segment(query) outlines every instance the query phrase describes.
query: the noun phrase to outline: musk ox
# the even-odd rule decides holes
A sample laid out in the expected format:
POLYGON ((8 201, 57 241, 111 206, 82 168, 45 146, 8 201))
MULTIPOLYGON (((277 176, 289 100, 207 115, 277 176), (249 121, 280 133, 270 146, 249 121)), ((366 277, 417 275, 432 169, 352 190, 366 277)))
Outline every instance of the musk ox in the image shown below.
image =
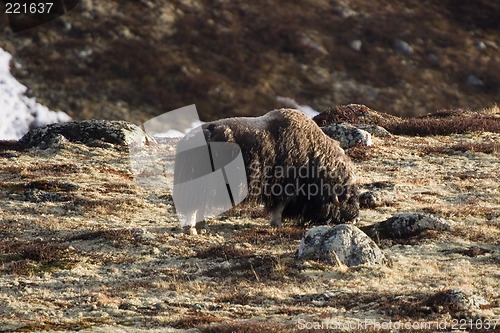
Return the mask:
MULTIPOLYGON (((271 226, 278 227, 282 226, 282 218, 291 218, 299 225, 339 224, 349 222, 357 218, 359 210, 358 191, 354 183, 353 168, 349 159, 336 141, 325 135, 315 122, 299 111, 292 109, 278 109, 259 117, 243 117, 223 119, 203 124, 198 130, 210 147, 219 142, 238 144, 239 150, 230 152, 231 158, 225 158, 226 162, 241 152, 245 170, 248 195, 244 201, 251 203, 262 203, 271 217, 270 222, 271 226)), ((207 150, 194 144, 194 137, 191 132, 178 142, 174 171, 174 200, 182 195, 183 189, 176 185, 208 173, 215 170, 212 155, 203 156, 207 150), (211 169, 204 166, 200 161, 204 158, 212 159, 211 169)), ((203 209, 192 206, 187 208, 188 217, 183 220, 183 227, 194 227, 196 222, 203 221, 203 209)), ((211 187, 206 187, 197 191, 207 198, 212 198, 211 187)), ((190 195, 184 195, 183 199, 190 200, 190 195)))

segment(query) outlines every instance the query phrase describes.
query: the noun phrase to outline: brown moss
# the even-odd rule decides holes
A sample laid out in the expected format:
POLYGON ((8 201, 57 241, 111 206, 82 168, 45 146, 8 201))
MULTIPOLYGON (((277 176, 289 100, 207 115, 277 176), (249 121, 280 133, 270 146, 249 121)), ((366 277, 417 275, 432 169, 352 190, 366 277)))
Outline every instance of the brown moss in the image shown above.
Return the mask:
POLYGON ((231 266, 218 266, 210 269, 203 273, 204 275, 215 278, 241 281, 241 279, 252 281, 261 281, 270 280, 283 281, 285 276, 290 275, 296 275, 297 269, 297 263, 289 258, 282 256, 266 255, 256 255, 242 256, 234 259, 228 258, 230 262, 231 266))
POLYGON ((120 248, 125 247, 131 244, 136 244, 140 243, 140 237, 137 231, 133 229, 105 229, 101 230, 84 232, 65 238, 68 242, 82 240, 86 241, 100 239, 110 241, 113 246, 120 248))
POLYGON ((332 123, 348 122, 352 124, 367 124, 380 126, 385 128, 391 133, 396 135, 415 136, 422 136, 443 135, 458 134, 470 132, 500 132, 500 118, 491 115, 465 110, 449 110, 439 111, 435 114, 430 114, 423 117, 415 118, 402 118, 375 111, 363 105, 352 104, 350 105, 339 105, 320 114, 312 119, 320 126, 326 126, 332 123))
POLYGON ((500 155, 500 143, 494 142, 470 142, 466 143, 461 143, 450 146, 442 146, 426 147, 422 149, 425 154, 435 153, 433 154, 441 154, 452 155, 457 154, 457 152, 463 153, 468 151, 473 152, 479 152, 487 154, 500 155))
POLYGON ((23 148, 19 143, 18 141, 12 140, 0 140, 0 153, 2 153, 7 150, 21 151, 23 148))
POLYGON ((195 8, 188 3, 176 0, 168 3, 152 3, 154 10, 144 12, 142 2, 118 3, 119 9, 99 16, 91 11, 72 19, 72 29, 56 29, 50 33, 42 29, 27 30, 19 39, 6 33, 5 44, 9 51, 14 51, 24 66, 16 72, 42 101, 54 109, 68 110, 74 117, 92 118, 105 109, 103 117, 123 117, 119 109, 111 110, 119 99, 129 106, 141 108, 142 112, 125 112, 133 121, 143 121, 160 110, 169 110, 196 102, 206 121, 225 116, 261 114, 275 105, 275 93, 292 96, 319 109, 330 105, 332 99, 324 96, 337 96, 341 102, 373 103, 375 107, 396 114, 422 113, 427 109, 438 109, 452 104, 479 107, 498 97, 499 74, 495 46, 481 50, 471 47, 479 35, 485 41, 496 39, 491 18, 498 6, 490 2, 479 5, 452 5, 453 1, 426 3, 414 0, 393 4, 390 9, 379 3, 355 1, 347 5, 357 15, 346 15, 347 3, 307 1, 300 5, 295 2, 280 3, 200 0, 195 8), (361 89, 334 88, 336 82, 344 80, 347 75, 357 87, 361 84, 377 87, 376 96, 361 89), (395 39, 402 39, 412 44, 414 53, 402 56, 393 49, 395 39), (464 82, 471 73, 484 80, 485 87, 471 87, 464 82), (155 13, 163 13, 174 25, 165 27, 155 13), (363 46, 360 51, 353 50, 348 44, 358 38, 363 46), (63 91, 68 97, 62 100, 52 91, 63 91), (26 46, 25 38, 37 42, 26 46), (39 53, 40 44, 47 51, 39 53), (80 86, 77 90, 67 89, 72 86, 80 86), (89 49, 92 53, 82 56, 89 49))
POLYGON ((7 274, 30 275, 42 271, 51 271, 57 269, 71 268, 73 260, 70 256, 71 252, 68 247, 59 243, 51 241, 37 241, 15 240, 4 240, 0 245, 0 262, 4 264, 2 270, 7 274))
POLYGON ((358 162, 367 161, 373 158, 374 156, 374 151, 372 147, 370 146, 363 146, 359 145, 354 147, 347 150, 346 153, 354 162, 358 162))
POLYGON ((244 242, 256 245, 267 244, 288 244, 291 242, 301 239, 305 233, 306 229, 294 227, 290 226, 291 227, 286 226, 280 229, 276 229, 267 226, 263 227, 259 227, 237 232, 231 237, 235 242, 242 243, 244 242))
POLYGON ((242 248, 236 248, 234 244, 225 244, 221 245, 213 246, 203 250, 197 251, 196 256, 201 259, 212 258, 224 259, 224 260, 240 258, 249 256, 253 254, 251 250, 242 248))
POLYGON ((420 136, 443 135, 458 134, 470 132, 500 132, 500 119, 492 118, 468 118, 455 117, 451 118, 415 118, 409 119, 399 122, 387 123, 384 127, 393 134, 411 136, 420 136))
POLYGON ((195 328, 209 324, 214 323, 219 323, 225 321, 225 319, 211 314, 205 313, 200 313, 190 312, 182 317, 182 318, 172 323, 172 327, 180 329, 184 329, 195 328))

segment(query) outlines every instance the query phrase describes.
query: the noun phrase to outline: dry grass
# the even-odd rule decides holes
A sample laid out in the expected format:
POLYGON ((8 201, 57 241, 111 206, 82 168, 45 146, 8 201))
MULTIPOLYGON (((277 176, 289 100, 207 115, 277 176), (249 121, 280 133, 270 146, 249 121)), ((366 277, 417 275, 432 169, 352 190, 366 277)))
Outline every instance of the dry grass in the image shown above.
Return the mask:
POLYGON ((106 323, 107 321, 102 319, 96 318, 86 318, 79 320, 73 320, 69 322, 63 323, 58 322, 51 320, 47 318, 44 322, 30 322, 15 330, 15 332, 23 332, 46 331, 78 331, 91 328, 96 325, 106 323))
POLYGON ((219 323, 228 320, 221 317, 206 313, 197 313, 193 311, 193 312, 185 315, 180 319, 174 322, 171 326, 180 329, 189 329, 189 328, 206 326, 209 324, 215 323, 219 323))
MULTIPOLYGON (((441 111, 421 117, 415 118, 402 118, 393 116, 372 110, 362 105, 340 105, 330 109, 312 119, 320 126, 326 126, 332 123, 348 122, 354 124, 368 124, 381 126, 386 129, 391 133, 396 135, 413 136, 432 136, 439 135, 444 136, 452 134, 461 134, 471 132, 489 132, 500 133, 500 119, 498 115, 500 111, 496 106, 489 109, 484 109, 477 112, 473 112, 466 110, 453 110, 441 111)), ((475 147, 479 149, 498 150, 497 144, 486 145, 480 144, 475 147)), ((470 146, 468 150, 473 149, 475 146, 470 146)))
POLYGON ((466 143, 462 143, 449 146, 427 147, 424 149, 424 153, 430 154, 428 153, 453 155, 454 154, 466 152, 468 151, 477 153, 478 152, 487 154, 491 154, 500 155, 500 143, 494 142, 468 142, 466 143))
POLYGON ((259 227, 241 231, 237 232, 233 237, 234 241, 237 242, 248 243, 256 245, 271 244, 275 244, 279 245, 288 244, 295 240, 300 240, 307 230, 303 228, 291 227, 286 226, 280 229, 275 229, 267 227, 259 227))
POLYGON ((56 242, 50 241, 36 241, 14 240, 4 240, 0 245, 0 261, 2 265, 2 271, 7 274, 24 275, 28 275, 35 274, 39 272, 50 271, 71 267, 73 262, 70 249, 66 246, 56 242))
MULTIPOLYGON (((411 322, 452 318, 458 313, 427 305, 428 298, 442 290, 464 288, 487 299, 493 305, 477 314, 486 317, 498 317, 499 311, 496 268, 500 262, 496 248, 500 237, 498 221, 498 184, 495 180, 497 155, 420 154, 427 147, 455 146, 467 142, 480 142, 484 138, 495 138, 497 134, 485 133, 421 138, 398 136, 385 140, 376 140, 372 158, 355 165, 358 182, 363 189, 375 192, 380 204, 376 208, 361 210, 361 227, 384 220, 396 213, 404 211, 429 212, 451 221, 452 232, 428 232, 403 240, 380 241, 383 250, 392 260, 392 267, 369 267, 342 269, 318 261, 296 261, 295 253, 306 230, 289 225, 279 229, 269 227, 261 208, 249 205, 213 219, 208 232, 197 236, 183 234, 173 213, 171 193, 163 188, 144 190, 128 177, 126 152, 73 145, 53 156, 42 150, 21 151, 18 157, 0 158, 0 235, 4 241, 0 246, 0 288, 8 304, 11 321, 26 325, 26 331, 88 328, 105 332, 128 326, 145 330, 167 328, 197 328, 203 332, 253 332, 265 330, 280 332, 331 332, 336 330, 298 330, 298 318, 352 323, 358 318, 382 322, 386 317, 411 322), (29 190, 69 196, 69 202, 20 200, 29 190)), ((367 327, 366 332, 390 332, 376 327, 367 327)))
POLYGON ((500 132, 500 119, 492 118, 493 119, 481 118, 463 118, 458 117, 454 118, 444 119, 422 118, 413 118, 398 122, 385 124, 385 128, 390 132, 397 135, 416 136, 447 135, 471 132, 500 132))
POLYGON ((196 257, 203 259, 212 258, 216 258, 224 260, 233 259, 237 259, 247 257, 251 255, 252 251, 248 249, 236 248, 234 244, 225 244, 216 246, 201 250, 197 252, 196 257))
POLYGON ((71 236, 65 239, 67 242, 71 242, 80 240, 84 241, 95 240, 101 239, 110 242, 114 246, 118 248, 126 248, 131 245, 136 245, 140 243, 140 237, 136 230, 130 229, 104 229, 106 230, 101 230, 78 233, 77 235, 71 236))
POLYGON ((22 146, 17 142, 19 141, 11 140, 0 140, 0 154, 5 153, 5 151, 10 150, 18 151, 22 150, 22 146))
POLYGON ((496 45, 481 50, 474 46, 479 35, 483 41, 495 41, 496 31, 492 15, 498 11, 498 4, 481 0, 477 6, 463 5, 464 1, 452 6, 446 1, 427 4, 414 0, 393 4, 390 9, 379 3, 354 0, 345 3, 306 1, 307 11, 296 3, 255 2, 249 5, 243 1, 219 2, 204 0, 188 3, 176 0, 171 2, 154 2, 150 12, 145 12, 143 2, 92 2, 97 11, 108 14, 95 18, 91 9, 72 19, 72 30, 56 29, 50 33, 42 29, 33 29, 15 37, 7 33, 3 39, 5 47, 16 54, 23 66, 17 73, 39 98, 53 109, 67 110, 75 117, 121 118, 125 116, 134 121, 144 121, 158 112, 196 103, 205 120, 237 115, 261 114, 275 104, 275 94, 291 96, 320 110, 331 106, 333 100, 345 103, 352 101, 372 104, 374 108, 397 114, 419 114, 448 107, 450 103, 477 107, 496 100, 500 83, 496 45), (408 55, 399 54, 393 46, 396 39, 405 40, 413 46, 414 52, 408 55), (465 83, 472 73, 484 82, 484 86, 473 87, 465 83), (354 40, 362 41, 362 49, 356 52, 349 45, 354 40), (60 99, 52 91, 64 91, 68 98, 60 99), (37 44, 27 45, 26 40, 36 40, 37 44), (47 51, 40 57, 39 47, 47 51), (71 86, 80 86, 77 90, 66 89, 71 86), (117 107, 118 102, 126 104, 123 108, 117 107))
POLYGON ((269 332, 284 333, 288 333, 297 332, 293 328, 278 324, 274 323, 270 323, 250 321, 228 321, 223 323, 209 325, 198 327, 199 330, 203 333, 256 333, 269 332))
POLYGON ((204 274, 209 277, 217 279, 238 281, 241 280, 255 281, 259 282, 264 281, 286 281, 288 277, 297 275, 299 265, 289 256, 261 255, 251 255, 229 259, 230 265, 218 266, 207 270, 204 274))
POLYGON ((373 158, 374 154, 374 149, 370 146, 355 146, 355 147, 348 149, 347 148, 346 154, 350 157, 352 161, 357 162, 367 161, 373 158))

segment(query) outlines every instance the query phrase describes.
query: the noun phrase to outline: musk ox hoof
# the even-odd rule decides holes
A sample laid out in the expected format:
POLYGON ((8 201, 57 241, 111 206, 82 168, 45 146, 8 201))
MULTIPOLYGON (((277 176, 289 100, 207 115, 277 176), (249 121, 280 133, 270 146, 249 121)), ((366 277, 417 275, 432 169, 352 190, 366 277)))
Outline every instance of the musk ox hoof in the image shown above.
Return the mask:
POLYGON ((197 222, 195 226, 189 226, 191 225, 185 226, 183 228, 183 233, 191 235, 206 234, 209 230, 207 222, 204 220, 203 221, 197 222))
POLYGON ((183 231, 185 234, 192 235, 197 235, 198 233, 195 227, 189 226, 185 226, 183 229, 183 231))
POLYGON ((273 227, 277 228, 281 228, 283 225, 281 220, 276 220, 272 219, 270 222, 270 226, 273 227))

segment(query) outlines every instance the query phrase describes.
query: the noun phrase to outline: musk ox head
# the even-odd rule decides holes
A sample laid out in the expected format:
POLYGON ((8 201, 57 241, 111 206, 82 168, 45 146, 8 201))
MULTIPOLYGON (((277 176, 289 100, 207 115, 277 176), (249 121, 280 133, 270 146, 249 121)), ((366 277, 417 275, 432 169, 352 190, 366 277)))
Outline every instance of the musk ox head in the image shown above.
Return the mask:
MULTIPOLYGON (((249 203, 262 203, 271 216, 271 226, 282 226, 282 218, 289 218, 301 225, 337 224, 350 222, 357 218, 359 210, 358 190, 354 183, 353 167, 349 159, 336 141, 326 136, 318 126, 308 117, 299 111, 291 109, 281 109, 272 111, 261 117, 228 118, 204 124, 200 132, 210 147, 212 143, 221 142, 236 144, 240 149, 235 153, 241 153, 245 169, 248 195, 245 200, 249 203)), ((176 159, 174 174, 174 178, 187 172, 197 176, 206 172, 201 167, 184 161, 197 160, 198 156, 194 158, 176 159)), ((203 210, 194 210, 187 215, 198 216, 185 223, 194 226, 195 221, 199 223, 203 210)), ((178 143, 178 148, 189 146, 193 137, 189 133, 178 143)), ((192 154, 199 154, 196 150, 192 150, 192 154)), ((174 197, 177 190, 174 184, 174 197)), ((227 183, 228 188, 235 185, 227 183)), ((212 194, 206 193, 208 199, 212 194)))

